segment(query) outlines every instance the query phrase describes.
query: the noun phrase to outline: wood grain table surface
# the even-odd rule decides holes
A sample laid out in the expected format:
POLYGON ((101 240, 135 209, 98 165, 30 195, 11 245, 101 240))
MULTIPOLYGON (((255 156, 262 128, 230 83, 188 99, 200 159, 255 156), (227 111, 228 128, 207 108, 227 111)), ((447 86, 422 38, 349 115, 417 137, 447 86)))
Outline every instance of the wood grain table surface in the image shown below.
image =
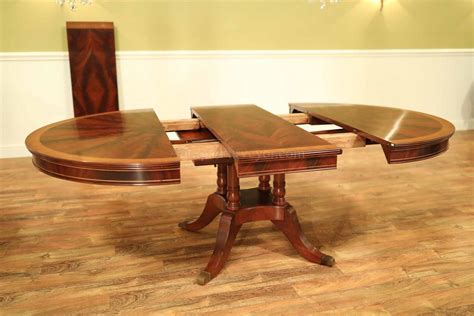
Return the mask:
MULTIPOLYGON (((182 122, 167 122, 165 126, 196 126, 175 132, 198 130, 199 133, 185 136, 192 146, 185 149, 190 152, 202 150, 202 128, 207 129, 216 138, 209 140, 222 148, 215 151, 223 156, 214 160, 215 152, 206 153, 203 159, 192 159, 196 165, 213 164, 217 166, 217 187, 209 196, 200 214, 196 219, 181 221, 174 217, 181 228, 195 234, 209 225, 219 216, 219 225, 214 250, 205 267, 198 275, 197 284, 205 285, 217 276, 225 266, 237 236, 244 224, 260 221, 271 221, 289 241, 297 253, 310 262, 330 267, 335 266, 336 257, 322 251, 309 240, 303 230, 295 208, 286 198, 286 174, 336 168, 337 156, 342 153, 341 149, 322 138, 296 126, 289 120, 298 121, 309 119, 309 124, 334 123, 343 128, 327 133, 363 137, 362 145, 379 143, 389 163, 411 162, 433 157, 446 151, 455 128, 449 122, 433 116, 406 110, 381 107, 352 105, 290 105, 290 111, 306 112, 302 114, 291 114, 286 119, 252 105, 207 106, 192 108, 193 121, 182 122), (240 189, 241 178, 258 176, 258 186, 248 190, 240 189), (191 138, 196 138, 196 145, 192 142, 191 138)), ((33 154, 33 162, 40 170, 49 175, 70 180, 101 184, 132 185, 175 184, 181 181, 180 166, 183 150, 179 157, 166 133, 167 129, 152 110, 111 112, 85 116, 52 124, 38 130, 29 135, 26 141, 27 147, 33 154)), ((352 142, 355 147, 360 145, 356 142, 352 142)))
POLYGON ((246 176, 267 175, 278 173, 298 172, 319 169, 330 169, 336 167, 337 155, 343 153, 340 149, 324 140, 255 105, 230 105, 226 106, 201 106, 192 108, 192 114, 199 119, 226 148, 235 160, 238 177, 246 176))
POLYGON ((437 155, 447 150, 449 138, 453 135, 455 128, 450 122, 439 117, 419 112, 396 108, 376 106, 347 104, 333 104, 295 103, 290 105, 290 112, 301 112, 309 114, 316 119, 312 123, 329 123, 338 125, 349 131, 356 133, 376 143, 381 144, 389 163, 397 163, 415 161, 429 158, 437 155))
POLYGON ((104 113, 80 117, 63 121, 46 126, 29 135, 26 141, 26 145, 33 155, 35 165, 42 171, 54 176, 76 181, 116 185, 125 184, 147 184, 145 185, 176 183, 180 182, 179 168, 180 162, 161 124, 153 110, 130 110, 104 113))

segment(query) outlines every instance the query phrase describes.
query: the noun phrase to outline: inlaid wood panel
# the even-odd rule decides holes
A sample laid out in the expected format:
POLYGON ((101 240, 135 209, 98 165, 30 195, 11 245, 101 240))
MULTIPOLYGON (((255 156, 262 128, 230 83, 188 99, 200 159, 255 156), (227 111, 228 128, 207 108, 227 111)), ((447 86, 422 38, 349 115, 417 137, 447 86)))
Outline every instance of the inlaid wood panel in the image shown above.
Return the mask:
POLYGON ((63 121, 46 126, 30 134, 26 141, 27 148, 33 153, 33 162, 42 171, 50 175, 76 181, 107 184, 151 185, 155 184, 178 183, 180 179, 179 167, 180 162, 161 124, 153 110, 137 110, 133 111, 119 111, 86 116, 63 121))
POLYGON ((66 26, 67 30, 68 47, 74 110, 75 117, 118 110, 118 96, 114 33, 114 26, 112 22, 67 22, 66 26))
POLYGON ((290 104, 290 112, 301 112, 309 114, 316 120, 312 123, 318 124, 322 122, 339 125, 348 131, 356 133, 372 141, 382 145, 387 161, 391 163, 411 162, 432 157, 444 152, 448 149, 449 138, 453 135, 455 128, 450 122, 435 116, 423 113, 395 108, 363 105, 343 104, 290 104))
MULTIPOLYGON (((215 242, 218 220, 198 233, 186 232, 177 226, 178 221, 199 216, 209 192, 215 190, 215 168, 211 166, 196 168, 189 162, 182 165, 182 184, 178 186, 128 187, 89 185, 55 179, 35 170, 29 158, 0 159, 0 315, 92 315, 96 314, 171 315, 248 315, 471 315, 474 310, 474 221, 473 181, 474 172, 474 131, 460 131, 452 137, 450 150, 437 158, 414 164, 387 165, 378 146, 345 150, 338 162, 338 170, 287 175, 287 198, 297 210, 303 230, 312 242, 337 259, 337 264, 331 268, 313 264, 300 257, 281 233, 268 222, 258 222, 243 226, 227 265, 219 277, 206 287, 195 284, 196 276, 207 262, 215 242)), ((256 178, 240 180, 243 188, 256 186, 256 178)))
POLYGON ((241 177, 280 173, 298 172, 319 169, 332 169, 336 167, 337 156, 343 151, 328 142, 301 129, 281 118, 254 105, 235 105, 233 106, 201 106, 192 108, 192 114, 200 119, 206 127, 226 148, 235 160, 238 174, 241 177))

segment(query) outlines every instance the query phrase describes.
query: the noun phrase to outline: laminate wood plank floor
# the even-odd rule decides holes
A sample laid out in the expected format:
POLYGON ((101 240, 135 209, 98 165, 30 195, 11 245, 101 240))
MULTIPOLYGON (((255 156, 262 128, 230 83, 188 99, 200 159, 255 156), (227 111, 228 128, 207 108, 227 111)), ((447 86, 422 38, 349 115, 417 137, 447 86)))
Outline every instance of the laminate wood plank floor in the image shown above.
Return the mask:
MULTIPOLYGON (((51 178, 34 169, 29 158, 0 159, 0 315, 133 314, 274 314, 291 315, 314 314, 417 314, 459 315, 474 314, 474 131, 455 133, 448 152, 434 159, 401 165, 387 165, 381 146, 345 150, 338 163, 338 170, 287 175, 287 198, 296 208, 308 238, 337 260, 333 268, 311 264, 300 257, 281 233, 268 222, 245 224, 238 236, 229 261, 221 274, 204 287, 196 284, 195 279, 213 251, 217 226, 216 221, 200 233, 190 233, 177 227, 179 221, 199 215, 208 194, 215 190, 215 171, 213 167, 194 167, 189 164, 182 165, 182 185, 154 187, 119 187, 82 184, 51 178)), ((242 188, 257 185, 257 178, 242 179, 242 188)))

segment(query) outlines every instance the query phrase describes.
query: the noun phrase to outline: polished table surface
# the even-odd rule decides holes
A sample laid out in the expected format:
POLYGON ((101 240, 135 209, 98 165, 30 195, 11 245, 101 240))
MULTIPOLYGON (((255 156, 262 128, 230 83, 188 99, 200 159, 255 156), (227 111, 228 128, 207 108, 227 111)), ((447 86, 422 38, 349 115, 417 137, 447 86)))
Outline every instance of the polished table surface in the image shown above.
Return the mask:
POLYGON ((180 162, 161 124, 153 110, 137 110, 135 111, 121 111, 85 116, 56 123, 44 127, 29 135, 26 141, 27 148, 33 153, 34 164, 42 171, 51 175, 77 181, 104 184, 160 184, 179 183, 180 179, 179 167, 180 162))
POLYGON ((338 125, 347 130, 358 134, 374 142, 382 145, 389 163, 414 161, 434 156, 447 150, 449 138, 453 135, 455 129, 451 123, 439 117, 419 112, 395 108, 375 106, 344 104, 328 104, 296 103, 290 105, 290 111, 307 113, 315 119, 314 124, 329 123, 338 125))
POLYGON ((75 181, 102 184, 127 185, 156 185, 180 182, 180 161, 191 160, 197 165, 214 164, 217 168, 217 190, 209 195, 200 216, 196 220, 180 222, 179 227, 195 233, 205 227, 220 215, 218 231, 214 250, 206 266, 196 280, 202 286, 218 275, 226 263, 235 239, 242 225, 248 222, 269 220, 284 234, 297 252, 310 262, 328 266, 335 265, 335 259, 316 248, 304 235, 294 208, 285 199, 285 173, 330 169, 335 168, 342 148, 381 144, 388 163, 405 163, 433 157, 447 150, 449 139, 455 131, 453 125, 447 121, 428 114, 392 108, 358 105, 314 104, 290 104, 290 111, 294 114, 276 116, 254 105, 193 107, 192 112, 193 118, 184 120, 160 121, 152 110, 120 111, 86 116, 51 124, 31 133, 26 140, 26 145, 33 155, 33 162, 37 168, 48 175, 75 181), (301 124, 337 124, 341 129, 313 134, 295 126, 301 124), (239 178, 258 175, 258 187, 240 190, 239 178), (170 141, 167 132, 177 132, 179 141, 170 141), (273 174, 273 184, 269 183, 273 174))
POLYGON ((213 106, 193 107, 192 112, 206 127, 226 148, 235 160, 238 177, 313 170, 318 169, 336 169, 337 155, 342 153, 341 149, 279 117, 254 105, 237 105, 235 106, 213 106))

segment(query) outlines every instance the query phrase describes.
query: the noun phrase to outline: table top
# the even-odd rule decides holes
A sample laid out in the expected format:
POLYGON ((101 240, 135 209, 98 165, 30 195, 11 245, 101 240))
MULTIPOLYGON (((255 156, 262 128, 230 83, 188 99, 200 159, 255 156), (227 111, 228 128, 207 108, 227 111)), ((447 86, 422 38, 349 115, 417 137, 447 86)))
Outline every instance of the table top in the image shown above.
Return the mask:
POLYGON ((116 184, 152 184, 175 183, 179 182, 179 168, 180 162, 161 124, 153 110, 137 110, 133 111, 119 111, 85 116, 56 123, 46 126, 30 134, 26 140, 27 148, 33 153, 35 165, 43 171, 48 172, 52 175, 79 181, 116 184))
POLYGON ((335 156, 343 153, 340 149, 324 140, 255 105, 232 105, 230 106, 201 106, 192 108, 192 114, 199 118, 206 127, 228 150, 236 162, 237 174, 241 176, 250 176, 322 169, 336 168, 335 156), (324 161, 323 157, 332 157, 332 164, 318 164, 324 161))
POLYGON ((312 123, 327 123, 339 125, 346 130, 360 135, 374 142, 382 145, 388 162, 394 163, 414 161, 429 158, 448 150, 448 141, 455 131, 454 126, 448 121, 438 117, 424 113, 396 108, 376 106, 347 104, 326 104, 304 103, 290 104, 290 112, 300 112, 309 114, 315 119, 312 123))
POLYGON ((435 142, 441 139, 449 138, 454 132, 454 127, 450 122, 438 117, 424 113, 396 108, 364 105, 341 104, 290 103, 290 111, 296 111, 306 113, 323 121, 341 126, 345 129, 359 134, 378 143, 392 146, 412 145, 418 143, 435 142))
POLYGON ((341 149, 326 140, 361 146, 368 144, 381 144, 388 163, 399 163, 416 161, 433 157, 447 150, 449 139, 454 132, 454 127, 447 121, 431 115, 407 110, 362 105, 314 104, 290 104, 290 111, 303 113, 277 116, 254 105, 219 106, 193 107, 192 112, 196 119, 180 120, 161 122, 152 110, 118 111, 85 116, 50 124, 31 133, 26 140, 27 147, 33 155, 33 162, 42 171, 50 175, 70 180, 92 183, 122 185, 151 185, 180 183, 180 160, 193 160, 197 164, 234 163, 240 177, 330 169, 335 168, 341 149), (296 126, 296 124, 314 124, 330 123, 341 126, 343 133, 314 135, 296 126), (166 131, 175 131, 184 138, 174 145, 167 136, 166 131), (347 136, 347 142, 340 140, 347 136), (354 142, 354 137, 361 141, 354 142))

